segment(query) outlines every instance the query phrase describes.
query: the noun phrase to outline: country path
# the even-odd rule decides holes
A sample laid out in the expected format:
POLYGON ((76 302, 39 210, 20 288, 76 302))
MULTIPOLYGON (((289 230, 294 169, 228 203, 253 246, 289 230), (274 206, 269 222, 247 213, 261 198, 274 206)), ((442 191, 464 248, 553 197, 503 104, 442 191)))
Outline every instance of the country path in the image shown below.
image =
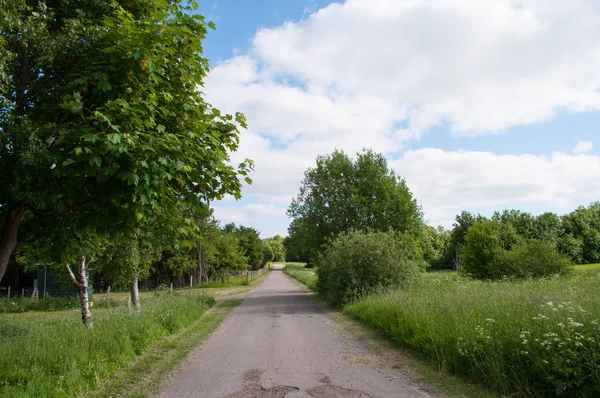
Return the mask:
POLYGON ((183 398, 190 397, 213 398, 301 398, 342 398, 428 397, 416 384, 410 381, 397 370, 378 363, 370 352, 340 326, 323 310, 314 304, 309 291, 292 280, 280 270, 275 270, 247 294, 242 304, 236 308, 205 345, 190 356, 168 382, 160 398, 183 398))

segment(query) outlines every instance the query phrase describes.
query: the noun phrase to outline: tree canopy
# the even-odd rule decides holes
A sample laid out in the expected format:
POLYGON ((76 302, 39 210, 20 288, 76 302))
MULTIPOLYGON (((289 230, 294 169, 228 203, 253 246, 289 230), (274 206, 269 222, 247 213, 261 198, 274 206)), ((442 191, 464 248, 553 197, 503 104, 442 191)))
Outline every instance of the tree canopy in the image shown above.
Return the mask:
MULTIPOLYGON (((0 200, 0 220, 3 232, 0 244, 0 280, 17 242, 21 222, 32 223, 54 242, 67 242, 75 238, 86 242, 86 231, 114 236, 123 231, 138 234, 174 209, 182 201, 194 207, 229 193, 239 198, 242 182, 252 166, 248 160, 235 168, 229 164, 229 153, 238 149, 239 127, 246 127, 243 114, 225 115, 205 102, 200 91, 209 64, 202 54, 201 42, 211 24, 206 22, 182 1, 155 0, 143 1, 80 2, 11 0, 1 21, 0 60, 0 200)), ((183 238, 194 232, 193 220, 184 218, 179 224, 171 223, 164 236, 183 238)), ((60 252, 64 249, 53 243, 52 251, 60 252)))
POLYGON ((319 156, 316 160, 316 166, 307 170, 298 195, 293 199, 287 213, 293 219, 289 229, 290 238, 300 241, 308 260, 314 260, 316 254, 329 239, 353 229, 362 230, 412 232, 419 234, 422 222, 421 210, 404 180, 387 167, 387 162, 384 156, 367 149, 357 155, 356 159, 350 159, 344 152, 335 150, 331 155, 319 156))

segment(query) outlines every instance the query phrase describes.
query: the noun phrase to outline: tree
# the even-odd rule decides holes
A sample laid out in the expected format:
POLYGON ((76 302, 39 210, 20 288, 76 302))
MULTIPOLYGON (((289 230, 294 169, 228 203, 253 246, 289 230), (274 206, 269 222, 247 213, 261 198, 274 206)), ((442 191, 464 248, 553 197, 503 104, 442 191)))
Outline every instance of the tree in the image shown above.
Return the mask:
POLYGON ((307 170, 298 195, 293 199, 287 214, 293 218, 289 231, 290 239, 296 239, 304 244, 305 252, 303 256, 313 261, 323 245, 329 240, 342 233, 355 229, 362 230, 410 232, 416 234, 420 233, 422 218, 421 210, 404 180, 387 167, 387 163, 384 157, 368 149, 358 154, 354 161, 342 152, 336 150, 332 154, 317 157, 316 166, 307 170))
POLYGON ((445 230, 441 225, 436 228, 423 224, 423 231, 421 235, 420 244, 424 259, 431 267, 438 268, 444 254, 448 247, 450 239, 450 231, 445 230))
POLYGON ((465 238, 465 245, 463 251, 464 272, 476 278, 483 279, 494 279, 501 276, 498 272, 497 266, 497 261, 502 252, 502 248, 500 239, 493 221, 487 220, 478 220, 469 228, 465 238))
POLYGON ((453 228, 450 233, 449 240, 443 254, 441 261, 432 263, 432 268, 443 269, 453 269, 457 268, 459 259, 461 255, 460 251, 465 243, 465 239, 468 229, 478 220, 484 218, 480 215, 475 216, 475 215, 467 211, 464 211, 457 215, 453 224, 453 228))
POLYGON ((237 271, 245 270, 249 260, 244 255, 243 251, 239 243, 237 236, 231 233, 220 232, 216 240, 216 249, 215 264, 213 265, 216 276, 220 276, 223 280, 226 272, 234 270, 239 270, 237 271))
POLYGON ((563 253, 567 254, 575 263, 595 263, 600 262, 600 202, 596 202, 587 207, 580 206, 574 211, 562 217, 562 229, 559 240, 559 250, 563 253))
POLYGON ((263 244, 259 236, 260 236, 259 232, 254 228, 242 226, 237 227, 232 223, 225 226, 224 231, 235 234, 238 240, 241 251, 247 259, 249 264, 253 269, 257 269, 264 265, 264 253, 263 244))
POLYGON ((276 235, 271 238, 267 238, 264 242, 266 246, 269 246, 273 253, 273 260, 279 262, 285 262, 286 256, 286 249, 284 245, 284 239, 280 235, 276 235))
POLYGON ((559 216, 551 212, 547 212, 540 215, 535 218, 533 238, 546 242, 550 244, 555 248, 557 247, 561 230, 561 221, 559 216))
MULTIPOLYGON (((22 221, 29 222, 60 242, 68 242, 70 237, 82 241, 80 254, 53 242, 52 250, 79 260, 92 254, 86 251, 97 234, 110 238, 124 231, 138 235, 156 222, 156 218, 182 201, 198 204, 230 194, 239 197, 242 181, 252 166, 248 160, 236 169, 229 165, 229 153, 237 149, 239 138, 238 126, 245 127, 244 115, 224 115, 204 102, 200 88, 208 69, 208 63, 202 56, 201 42, 209 25, 180 1, 154 0, 142 2, 81 2, 12 0, 1 21, 0 66, 0 219, 3 223, 0 241, 0 280, 16 245, 22 221)), ((195 228, 185 224, 172 226, 171 237, 186 239, 195 228)))

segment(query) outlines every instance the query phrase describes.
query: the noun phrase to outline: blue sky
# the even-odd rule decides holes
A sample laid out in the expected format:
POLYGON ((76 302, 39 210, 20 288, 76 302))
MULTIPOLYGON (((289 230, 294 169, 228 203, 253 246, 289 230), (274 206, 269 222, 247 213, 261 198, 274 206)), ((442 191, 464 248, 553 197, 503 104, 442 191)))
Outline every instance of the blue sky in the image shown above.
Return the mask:
POLYGON ((227 199, 213 204, 219 220, 256 227, 264 237, 286 233, 289 220, 284 212, 299 187, 303 171, 314 163, 315 157, 338 148, 352 154, 367 146, 385 154, 389 163, 404 178, 422 207, 428 224, 449 226, 462 209, 489 215, 495 210, 516 208, 537 214, 546 211, 564 213, 600 198, 600 5, 595 0, 582 0, 564 5, 532 0, 506 0, 473 2, 464 0, 443 3, 433 0, 350 0, 343 2, 305 0, 201 1, 199 12, 216 23, 217 31, 210 31, 203 47, 212 67, 204 88, 208 101, 225 112, 243 111, 250 126, 242 135, 240 150, 232 156, 233 162, 247 157, 257 162, 253 185, 244 188, 242 201, 227 199))

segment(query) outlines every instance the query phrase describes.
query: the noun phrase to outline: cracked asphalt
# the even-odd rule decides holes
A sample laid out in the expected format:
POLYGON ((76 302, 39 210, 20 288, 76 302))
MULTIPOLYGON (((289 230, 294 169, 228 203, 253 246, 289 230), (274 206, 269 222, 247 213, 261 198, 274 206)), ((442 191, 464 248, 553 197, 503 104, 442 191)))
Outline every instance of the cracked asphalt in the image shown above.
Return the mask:
POLYGON ((263 281, 246 294, 244 300, 206 343, 188 358, 179 370, 172 376, 160 397, 165 398, 201 397, 206 398, 302 398, 343 398, 429 397, 426 393, 397 370, 384 365, 356 339, 340 326, 322 309, 314 304, 309 291, 291 279, 280 270, 274 270, 263 281))

